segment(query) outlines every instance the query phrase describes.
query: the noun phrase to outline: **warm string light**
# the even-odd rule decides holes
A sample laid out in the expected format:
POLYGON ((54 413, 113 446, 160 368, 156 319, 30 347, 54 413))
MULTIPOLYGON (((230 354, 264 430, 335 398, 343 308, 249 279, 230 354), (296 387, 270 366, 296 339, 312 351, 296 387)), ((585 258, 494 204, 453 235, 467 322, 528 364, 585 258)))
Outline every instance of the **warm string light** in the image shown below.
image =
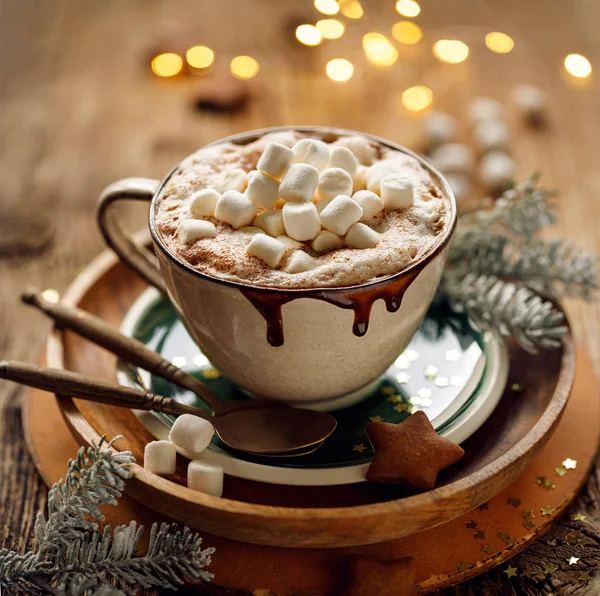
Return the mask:
POLYGON ((317 10, 322 13, 328 15, 335 15, 340 11, 340 7, 336 0, 314 0, 314 5, 317 10))
POLYGON ((353 76, 354 70, 352 63, 345 59, 331 59, 326 66, 326 75, 332 80, 336 82, 344 82, 349 80, 353 76))
POLYGON ((153 58, 151 65, 152 70, 158 77, 173 77, 181 72, 183 65, 182 57, 177 54, 168 52, 160 54, 153 58))
POLYGON ((469 49, 467 45, 461 41, 457 40, 448 40, 444 39, 436 42, 433 47, 433 51, 436 57, 442 61, 448 63, 455 64, 465 61, 469 54, 469 49))
POLYGON ((389 66, 395 63, 398 58, 398 53, 396 49, 386 36, 380 33, 371 32, 364 35, 362 43, 364 51, 369 61, 378 66, 389 66))
POLYGON ((249 56, 237 56, 231 60, 230 67, 231 74, 238 79, 250 79, 258 74, 260 67, 258 62, 253 58, 249 56))
POLYGON ((344 16, 351 19, 359 19, 363 16, 364 12, 362 6, 358 0, 339 0, 339 6, 341 14, 344 16))
POLYGON ((592 73, 592 67, 588 59, 579 54, 570 54, 565 58, 564 65, 566 70, 572 75, 578 78, 586 78, 592 73))
POLYGON ((343 23, 336 19, 321 19, 316 24, 316 28, 323 38, 328 39, 337 39, 341 37, 344 33, 345 27, 343 23))
POLYGON ((433 98, 433 94, 430 88, 423 86, 415 86, 405 90, 402 94, 402 103, 409 111, 422 111, 431 105, 433 98))
POLYGON ((309 46, 314 46, 318 45, 322 42, 323 38, 322 34, 315 26, 307 24, 303 24, 296 28, 296 38, 303 44, 309 46))
POLYGON ((423 33, 422 29, 416 24, 410 21, 401 21, 393 25, 392 30, 392 34, 395 39, 401 43, 410 45, 418 43, 422 39, 423 33))
POLYGON ((506 34, 501 32, 491 32, 486 35, 485 40, 486 46, 492 51, 496 53, 509 53, 514 47, 514 40, 506 34))
POLYGON ((186 52, 186 62, 192 67, 198 69, 205 69, 211 66, 214 61, 214 51, 206 46, 200 45, 189 48, 186 52))
POLYGON ((421 11, 419 4, 414 0, 398 0, 395 7, 397 12, 403 16, 411 18, 419 15, 421 11))

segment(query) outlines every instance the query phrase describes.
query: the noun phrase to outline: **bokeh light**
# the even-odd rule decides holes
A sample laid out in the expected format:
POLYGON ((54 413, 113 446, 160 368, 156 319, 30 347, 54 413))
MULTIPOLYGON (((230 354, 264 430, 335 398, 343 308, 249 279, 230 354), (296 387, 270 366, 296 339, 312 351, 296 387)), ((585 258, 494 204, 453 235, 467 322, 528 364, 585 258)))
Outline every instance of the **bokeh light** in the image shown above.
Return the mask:
POLYGON ((433 51, 437 58, 444 62, 455 64, 462 62, 469 56, 469 49, 467 45, 461 41, 457 40, 448 40, 444 39, 438 41, 434 44, 433 51))
POLYGON ((171 77, 180 73, 183 66, 183 60, 178 54, 172 53, 162 53, 153 58, 151 65, 152 70, 158 77, 171 77))
POLYGON ((193 67, 193 68, 202 69, 208 68, 214 61, 214 51, 206 46, 198 45, 188 49, 186 53, 186 59, 189 65, 193 67))
POLYGON ((303 44, 309 46, 315 46, 320 44, 323 38, 321 33, 315 26, 307 24, 303 24, 296 28, 296 38, 303 44))
POLYGON ((345 27, 343 23, 336 19, 323 19, 316 22, 316 27, 323 38, 328 39, 337 39, 341 37, 345 31, 345 27))
POLYGON ((249 56, 237 56, 231 60, 230 66, 230 70, 233 76, 240 79, 248 79, 252 78, 258 74, 260 67, 258 62, 253 58, 249 56))
POLYGON ((419 15, 421 11, 419 4, 414 0, 398 0, 396 4, 396 11, 403 16, 411 18, 419 15))
POLYGON ((339 12, 340 8, 336 0, 314 0, 314 5, 317 10, 322 13, 328 15, 334 15, 339 12))
POLYGON ((340 12, 346 17, 352 19, 358 19, 362 17, 364 13, 362 6, 358 0, 339 0, 339 4, 340 12))
POLYGON ((366 55, 370 62, 379 66, 389 66, 395 63, 398 58, 398 53, 396 49, 386 36, 380 33, 373 32, 363 35, 363 48, 366 55))
POLYGON ((338 82, 344 82, 349 80, 353 76, 354 70, 352 63, 345 59, 331 59, 326 66, 326 75, 332 80, 338 82))
POLYGON ((586 78, 592 73, 592 67, 588 59, 579 54, 570 54, 565 58, 564 65, 567 71, 572 75, 578 78, 586 78))
POLYGON ((393 37, 398 41, 404 44, 416 44, 422 39, 423 33, 422 29, 415 23, 408 21, 401 21, 393 25, 392 32, 393 37))
POLYGON ((402 94, 402 103, 409 111, 422 111, 432 104, 433 94, 431 89, 425 86, 415 86, 405 90, 402 94))
POLYGON ((486 35, 485 40, 486 46, 492 51, 498 53, 507 53, 511 51, 514 47, 514 40, 508 35, 504 33, 500 32, 491 32, 486 35))

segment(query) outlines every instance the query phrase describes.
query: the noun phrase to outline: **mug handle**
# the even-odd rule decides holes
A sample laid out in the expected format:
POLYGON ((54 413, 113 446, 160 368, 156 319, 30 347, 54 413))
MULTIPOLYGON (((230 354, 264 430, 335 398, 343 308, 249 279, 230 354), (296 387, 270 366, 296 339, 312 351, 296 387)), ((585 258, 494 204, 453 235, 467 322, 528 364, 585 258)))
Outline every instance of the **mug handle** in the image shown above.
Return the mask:
POLYGON ((149 252, 135 243, 131 237, 118 222, 114 207, 116 203, 122 200, 151 201, 158 188, 160 181, 146 178, 126 178, 113 183, 103 190, 98 200, 96 213, 98 225, 107 245, 114 251, 125 264, 147 282, 159 290, 163 295, 168 296, 166 288, 159 269, 149 252))

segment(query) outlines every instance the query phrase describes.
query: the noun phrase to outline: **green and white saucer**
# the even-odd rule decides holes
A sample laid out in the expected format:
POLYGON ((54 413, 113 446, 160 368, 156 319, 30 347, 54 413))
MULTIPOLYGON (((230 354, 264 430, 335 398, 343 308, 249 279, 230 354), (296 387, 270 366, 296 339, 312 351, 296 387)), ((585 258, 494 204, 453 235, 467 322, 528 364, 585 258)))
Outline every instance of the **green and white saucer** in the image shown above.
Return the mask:
MULTIPOLYGON (((495 408, 503 392, 508 374, 508 352, 499 334, 476 331, 464 316, 452 312, 438 304, 434 304, 420 328, 405 351, 376 383, 371 395, 355 405, 330 411, 339 424, 333 435, 316 452, 297 458, 261 458, 229 450, 217 437, 202 455, 180 452, 191 459, 199 458, 222 465, 226 474, 269 483, 295 485, 338 485, 365 481, 366 473, 373 451, 364 429, 367 422, 375 420, 399 423, 418 408, 425 411, 438 433, 457 443, 463 442, 483 424, 495 408)), ((245 400, 250 398, 214 368, 191 339, 172 305, 153 289, 148 289, 134 304, 123 321, 122 332, 139 340, 185 371, 199 378, 223 400, 245 400)), ((120 384, 143 388, 209 410, 195 394, 135 367, 120 362, 118 373, 120 384)), ((175 417, 155 412, 133 411, 153 436, 159 439, 166 439, 175 417)))

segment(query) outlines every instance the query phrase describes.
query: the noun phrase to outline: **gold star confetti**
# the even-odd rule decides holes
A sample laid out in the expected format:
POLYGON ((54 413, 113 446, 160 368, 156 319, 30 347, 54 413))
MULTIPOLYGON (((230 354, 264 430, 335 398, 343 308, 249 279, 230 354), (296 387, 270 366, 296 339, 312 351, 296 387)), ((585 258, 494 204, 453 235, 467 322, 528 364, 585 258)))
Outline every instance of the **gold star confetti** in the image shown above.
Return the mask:
POLYGON ((501 539, 508 546, 513 546, 516 542, 515 538, 509 533, 505 531, 498 531, 497 536, 497 538, 501 539))
POLYGON ((518 498, 514 497, 510 497, 509 499, 508 497, 507 503, 513 507, 518 508, 521 504, 521 500, 518 498))
POLYGON ((453 386, 460 386, 464 384, 464 378, 461 376, 452 376, 450 380, 450 384, 453 386))
POLYGON ((548 574, 552 575, 558 568, 559 567, 553 564, 549 564, 549 565, 544 566, 543 571, 544 574, 548 574))
POLYGON ((535 514, 533 510, 524 510, 522 513, 523 520, 524 519, 526 520, 531 519, 535 519, 535 514))
POLYGON ((536 483, 543 488, 548 491, 556 488, 556 484, 547 478, 543 476, 540 476, 536 478, 536 483))
POLYGON ((390 385, 387 385, 382 388, 382 392, 387 395, 394 394, 396 393, 396 388, 390 385))
POLYGON ((410 406, 405 403, 401 403, 395 406, 394 405, 394 410, 400 413, 410 412, 411 410, 410 406))
POLYGON ((430 407, 433 403, 433 400, 429 398, 422 398, 421 401, 421 406, 425 408, 426 408, 430 407))
POLYGON ((487 554, 490 555, 495 552, 496 552, 496 549, 490 544, 483 544, 482 548, 481 550, 487 554))
POLYGON ((387 401, 391 403, 403 403, 403 401, 404 401, 402 396, 398 394, 394 395, 393 395, 387 398, 387 401))
POLYGON ((432 393, 430 389, 424 388, 422 388, 418 390, 417 395, 423 398, 430 398, 432 395, 432 393))
POLYGON ((217 370, 213 368, 209 368, 202 371, 202 375, 205 379, 210 380, 212 380, 217 379, 221 377, 221 373, 217 370))
POLYGON ((469 564, 463 561, 457 565, 458 572, 463 572, 470 568, 469 564))
POLYGON ((570 458, 566 458, 562 463, 562 465, 566 470, 576 469, 577 465, 577 461, 570 458))
POLYGON ((553 546, 557 546, 557 542, 556 537, 555 539, 549 540, 547 542, 548 545, 553 546))
POLYGON ((574 521, 585 521, 586 517, 587 516, 581 513, 577 513, 573 515, 571 519, 574 521))
POLYGON ((411 379, 411 375, 405 372, 400 372, 396 377, 395 376, 396 380, 399 384, 404 384, 408 383, 411 379))
POLYGON ((480 530, 476 530, 473 534, 474 539, 478 540, 482 540, 486 538, 487 534, 487 532, 484 532, 480 530))
POLYGON ((518 383, 513 383, 511 386, 511 390, 515 392, 522 392, 523 390, 523 386, 518 383))
POLYGON ((472 529, 474 530, 478 528, 478 524, 476 521, 472 520, 465 522, 465 524, 468 529, 472 529))
POLYGON ((441 388, 446 387, 449 385, 449 381, 448 377, 437 377, 434 382, 435 385, 441 388))
POLYGON ((566 559, 567 563, 570 565, 574 565, 578 563, 580 559, 580 558, 573 556, 572 556, 568 559, 566 559))
POLYGON ((412 349, 406 349, 403 354, 409 362, 413 362, 419 359, 419 353, 412 349))
POLYGON ((384 420, 382 417, 377 415, 378 416, 373 416, 368 419, 372 422, 383 422, 384 420))
POLYGON ((409 402, 413 405, 421 405, 421 398, 418 396, 412 396, 409 398, 409 402))
POLYGON ((355 452, 361 453, 367 449, 365 445, 362 443, 354 445, 352 451, 355 452))
POLYGON ((580 532, 576 530, 573 530, 565 536, 564 542, 567 544, 571 544, 576 542, 581 536, 580 532))
POLYGON ((554 509, 548 505, 545 507, 540 508, 540 509, 542 516, 551 516, 554 511, 554 509))
POLYGON ((562 477, 566 475, 568 472, 564 467, 560 466, 560 467, 555 468, 555 473, 560 476, 562 477))
POLYGON ((517 568, 513 567, 512 568, 509 564, 508 568, 502 571, 507 575, 508 579, 509 578, 515 577, 517 574, 517 568))
POLYGON ((530 520, 525 520, 524 522, 523 520, 522 526, 527 529, 530 530, 536 527, 536 525, 534 521, 530 520))
POLYGON ((477 508, 481 511, 488 510, 489 508, 489 502, 488 504, 487 502, 482 504, 477 508))
POLYGON ((588 571, 584 571, 586 572, 580 572, 578 579, 580 581, 586 581, 586 582, 592 579, 588 571))
POLYGON ((446 351, 445 357, 447 361, 454 362, 458 361, 461 355, 460 351, 456 349, 452 349, 446 351))
POLYGON ((584 547, 590 544, 591 544, 592 541, 586 537, 582 537, 582 538, 577 539, 576 544, 579 547, 584 547))
POLYGON ((438 368, 432 365, 428 365, 424 370, 424 375, 427 380, 435 380, 438 368))

